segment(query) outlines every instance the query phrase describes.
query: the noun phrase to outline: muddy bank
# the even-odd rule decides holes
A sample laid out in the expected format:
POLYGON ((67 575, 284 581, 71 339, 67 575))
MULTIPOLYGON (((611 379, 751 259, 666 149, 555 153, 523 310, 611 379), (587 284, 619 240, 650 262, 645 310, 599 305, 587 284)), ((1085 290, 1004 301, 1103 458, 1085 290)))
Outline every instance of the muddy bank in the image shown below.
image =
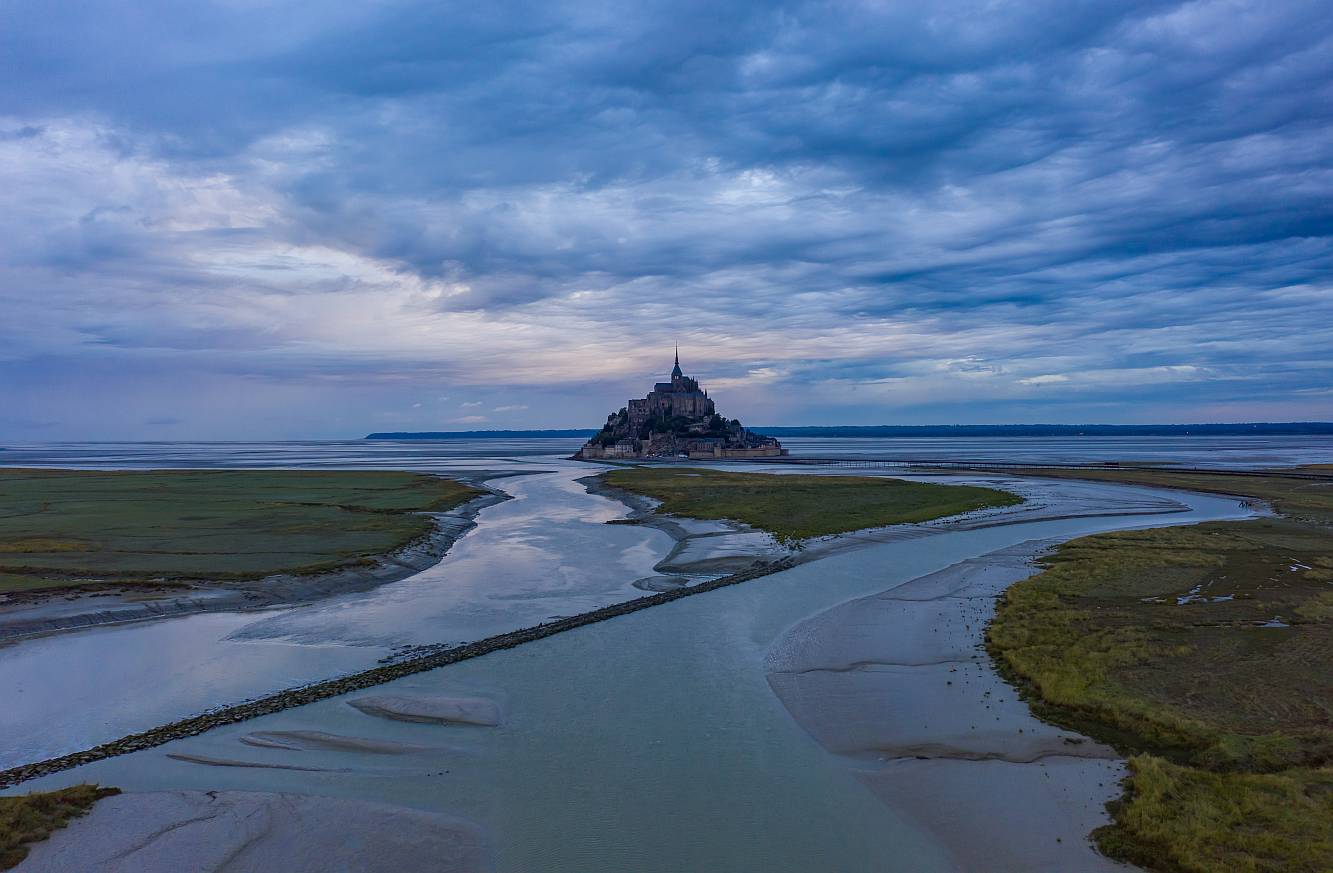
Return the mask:
POLYGON ((509 499, 508 495, 483 483, 521 473, 481 472, 473 475, 449 477, 487 492, 463 505, 444 512, 428 513, 435 526, 430 533, 389 554, 377 557, 371 563, 313 575, 278 574, 251 581, 216 583, 202 582, 80 590, 58 589, 50 591, 12 594, 0 600, 0 643, 35 636, 111 624, 181 616, 206 612, 238 612, 307 603, 342 594, 364 591, 405 579, 440 562, 455 543, 474 527, 480 510, 509 499))
POLYGON ((1032 561, 1055 543, 1036 540, 963 562, 883 592, 841 604, 794 626, 768 653, 768 683, 798 723, 829 751, 848 758, 859 779, 878 797, 947 846, 961 868, 999 871, 1128 869, 1097 854, 1086 837, 1090 831, 1108 820, 1103 804, 1117 796, 1124 765, 1113 750, 1082 736, 1041 722, 995 671, 983 647, 984 628, 994 613, 995 597, 1010 585, 1038 571, 1032 561))
POLYGON ((661 515, 656 512, 658 502, 648 497, 608 485, 599 473, 575 480, 590 493, 623 503, 631 510, 629 516, 609 523, 640 525, 662 531, 672 538, 674 544, 670 552, 652 568, 659 576, 640 580, 636 585, 644 590, 661 590, 676 585, 690 584, 690 577, 726 574, 743 570, 755 562, 796 558, 796 552, 777 543, 769 534, 735 522, 692 519, 661 515))
POLYGON ((366 754, 402 755, 430 751, 442 751, 441 747, 409 744, 365 737, 344 735, 323 731, 293 730, 289 731, 256 731, 239 738, 239 742, 249 746, 287 751, 323 751, 350 752, 366 754))
POLYGON ((425 697, 418 695, 379 695, 355 698, 347 702, 350 706, 368 715, 386 719, 428 724, 451 725, 468 725, 494 727, 501 723, 501 710, 494 701, 488 699, 438 695, 425 697))
POLYGON ((139 873, 146 870, 163 871, 279 870, 294 873, 329 870, 387 873, 427 869, 444 873, 480 873, 493 868, 482 830, 471 822, 437 813, 349 799, 241 791, 172 791, 123 794, 98 801, 90 813, 33 847, 18 869, 24 873, 96 870, 105 873, 139 873))

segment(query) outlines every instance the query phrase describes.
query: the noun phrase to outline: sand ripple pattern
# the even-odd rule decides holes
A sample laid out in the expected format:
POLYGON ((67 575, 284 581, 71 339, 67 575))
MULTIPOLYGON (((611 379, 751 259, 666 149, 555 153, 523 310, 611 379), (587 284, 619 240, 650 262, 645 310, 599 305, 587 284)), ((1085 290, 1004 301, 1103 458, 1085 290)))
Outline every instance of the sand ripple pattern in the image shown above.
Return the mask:
POLYGON ((476 825, 453 817, 406 808, 346 799, 270 793, 217 791, 174 791, 125 794, 100 800, 90 814, 36 846, 21 867, 23 873, 190 871, 197 873, 242 873, 246 871, 377 873, 429 870, 441 873, 481 873, 492 868, 481 830, 476 825))
POLYGON ((794 626, 768 654, 769 684, 798 722, 824 747, 851 760, 859 778, 886 803, 950 846, 961 869, 996 871, 1096 871, 1129 869, 1095 854, 1085 835, 1106 820, 1103 804, 1114 795, 1123 767, 1111 748, 1040 722, 994 670, 981 644, 998 592, 1035 571, 1031 559, 1049 543, 1031 542, 949 567, 879 594, 843 603, 794 626))

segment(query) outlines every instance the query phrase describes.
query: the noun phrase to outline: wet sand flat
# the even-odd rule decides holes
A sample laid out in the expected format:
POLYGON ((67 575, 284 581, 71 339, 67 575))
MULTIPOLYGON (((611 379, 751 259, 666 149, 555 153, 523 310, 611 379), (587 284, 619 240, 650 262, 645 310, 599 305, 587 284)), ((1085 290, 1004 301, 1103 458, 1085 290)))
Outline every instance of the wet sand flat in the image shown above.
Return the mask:
POLYGON ((825 749, 848 758, 859 779, 884 801, 939 838, 962 869, 997 871, 1091 871, 1128 869, 1097 854, 1085 835, 1108 820, 1103 804, 1117 795, 1124 764, 1110 748, 1040 721, 997 674, 982 647, 984 626, 993 614, 995 595, 1036 571, 1031 560, 1053 542, 1031 541, 963 562, 877 594, 846 602, 796 625, 770 650, 768 683, 794 717, 825 749))

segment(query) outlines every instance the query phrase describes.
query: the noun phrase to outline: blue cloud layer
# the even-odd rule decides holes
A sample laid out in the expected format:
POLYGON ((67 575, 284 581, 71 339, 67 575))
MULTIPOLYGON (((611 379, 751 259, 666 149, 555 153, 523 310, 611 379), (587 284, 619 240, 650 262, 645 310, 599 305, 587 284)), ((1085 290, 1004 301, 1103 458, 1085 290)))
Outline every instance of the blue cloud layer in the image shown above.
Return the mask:
POLYGON ((764 423, 1332 419, 1333 21, 1322 2, 684 3, 435 4, 386 2, 329 8, 256 0, 194 4, 101 2, 31 4, 8 12, 0 47, 0 437, 340 436, 372 429, 588 425, 662 369, 674 341, 728 409, 764 423))

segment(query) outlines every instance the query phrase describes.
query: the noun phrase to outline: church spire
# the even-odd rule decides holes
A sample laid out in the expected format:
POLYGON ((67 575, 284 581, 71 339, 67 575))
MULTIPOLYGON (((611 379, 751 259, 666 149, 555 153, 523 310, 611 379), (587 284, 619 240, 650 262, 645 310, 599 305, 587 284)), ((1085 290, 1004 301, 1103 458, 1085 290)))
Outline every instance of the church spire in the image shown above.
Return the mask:
POLYGON ((675 351, 675 357, 674 366, 671 374, 673 379, 681 378, 683 374, 679 362, 679 355, 678 344, 675 351))

